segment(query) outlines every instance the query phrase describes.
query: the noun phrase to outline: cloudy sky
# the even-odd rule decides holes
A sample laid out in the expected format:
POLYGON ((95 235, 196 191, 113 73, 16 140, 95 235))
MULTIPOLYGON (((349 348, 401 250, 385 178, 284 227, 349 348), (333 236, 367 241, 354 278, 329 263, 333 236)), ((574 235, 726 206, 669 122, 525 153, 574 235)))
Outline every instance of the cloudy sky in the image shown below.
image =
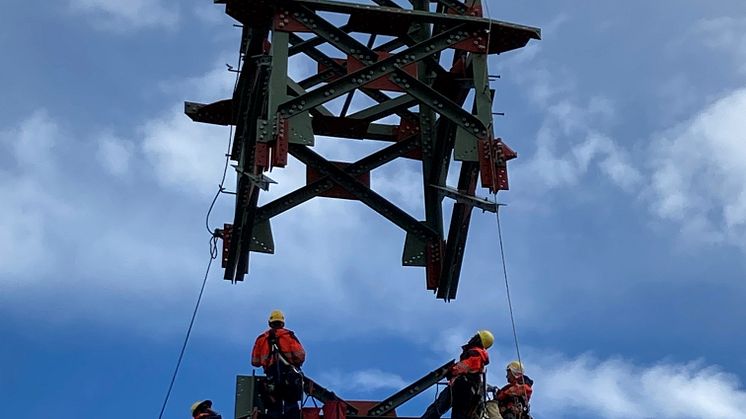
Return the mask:
MULTIPOLYGON (((535 418, 746 418, 746 336, 743 332, 746 304, 746 4, 741 0, 580 1, 508 0, 489 4, 491 17, 541 27, 544 40, 491 59, 492 73, 499 73, 495 111, 505 112, 494 128, 521 156, 511 163, 511 191, 501 194, 503 231, 522 356, 535 383, 535 418)), ((30 0, 6 4, 0 16, 0 81, 0 400, 18 418, 118 418, 157 417, 209 257, 204 215, 220 180, 229 129, 195 124, 181 113, 184 99, 208 102, 230 96, 234 77, 225 64, 235 65, 240 32, 219 6, 209 1, 30 0)), ((447 305, 425 291, 423 271, 399 266, 404 233, 357 202, 314 200, 273 220, 277 254, 253 256, 249 280, 236 286, 222 280, 219 268, 212 271, 195 329, 165 417, 187 417, 189 403, 211 397, 226 418, 232 416, 235 374, 250 373, 249 350, 272 308, 282 308, 310 353, 305 372, 350 399, 380 399, 458 354, 458 346, 479 327, 496 333, 489 379, 499 385, 504 364, 516 358, 500 269, 495 216, 475 212, 458 299, 447 305)), ((422 213, 416 164, 404 162, 372 174, 373 187, 415 215, 422 213)), ((319 151, 336 159, 353 160, 373 146, 319 140, 319 151)), ((275 196, 303 183, 303 166, 292 160, 288 168, 270 174, 279 182, 268 196, 275 196)), ((232 219, 230 195, 220 199, 209 223, 214 227, 232 219)), ((417 417, 434 394, 427 393, 399 411, 417 417)))

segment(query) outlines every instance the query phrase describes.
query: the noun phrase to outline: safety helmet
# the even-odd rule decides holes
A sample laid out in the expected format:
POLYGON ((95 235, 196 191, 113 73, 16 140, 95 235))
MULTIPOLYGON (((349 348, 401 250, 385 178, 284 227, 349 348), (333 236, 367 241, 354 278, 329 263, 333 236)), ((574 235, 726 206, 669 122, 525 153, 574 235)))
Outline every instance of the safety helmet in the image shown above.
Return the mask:
POLYGON ((482 345, 485 349, 488 349, 493 345, 494 341, 494 337, 492 333, 490 331, 486 330, 480 330, 476 333, 479 335, 482 345))
POLYGON ((278 310, 274 310, 270 313, 268 321, 270 324, 274 322, 280 322, 285 323, 285 317, 282 311, 278 310))
POLYGON ((210 400, 199 400, 192 404, 191 409, 191 414, 194 415, 196 411, 202 407, 212 408, 212 401, 210 400))
POLYGON ((510 372, 515 376, 523 375, 524 371, 522 363, 516 360, 511 362, 506 366, 506 370, 510 372))

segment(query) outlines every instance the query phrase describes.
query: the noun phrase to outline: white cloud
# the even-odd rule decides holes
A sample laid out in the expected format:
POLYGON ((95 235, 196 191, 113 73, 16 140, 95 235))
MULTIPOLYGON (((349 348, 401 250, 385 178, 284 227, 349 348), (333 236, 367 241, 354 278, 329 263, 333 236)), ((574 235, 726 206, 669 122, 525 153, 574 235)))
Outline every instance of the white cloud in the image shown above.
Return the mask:
POLYGON ((92 23, 96 27, 114 32, 125 32, 129 30, 150 27, 174 28, 180 20, 178 3, 170 3, 159 0, 129 0, 125 1, 107 0, 69 0, 69 6, 72 11, 89 16, 94 19, 92 23))
MULTIPOLYGON (((662 362, 649 366, 641 366, 622 359, 599 360, 587 354, 573 359, 557 356, 541 357, 537 363, 526 363, 528 374, 536 381, 532 409, 536 414, 551 417, 575 417, 581 413, 595 417, 604 418, 652 417, 659 418, 746 418, 746 393, 735 375, 729 374, 714 366, 707 366, 700 362, 681 364, 662 362)), ((502 371, 494 377, 499 382, 502 371)))
POLYGON ((142 150, 154 168, 158 182, 163 186, 188 191, 195 191, 202 195, 207 195, 216 191, 223 168, 229 132, 228 128, 192 122, 184 113, 182 107, 176 107, 161 117, 146 122, 143 127, 142 150))
MULTIPOLYGON (((540 193, 548 190, 576 186, 595 171, 603 175, 622 190, 631 192, 642 180, 641 173, 632 162, 628 152, 617 144, 610 132, 610 127, 618 120, 618 113, 611 99, 601 95, 591 95, 585 100, 581 94, 574 75, 563 64, 550 62, 541 55, 542 47, 540 43, 531 43, 526 47, 512 54, 508 58, 497 62, 500 72, 526 92, 528 100, 540 108, 543 118, 536 134, 537 149, 532 156, 521 153, 521 159, 511 166, 512 185, 521 185, 521 189, 540 193)), ((560 14, 548 24, 550 32, 557 32, 569 17, 560 14)))
POLYGON ((739 64, 741 72, 746 73, 746 18, 742 17, 724 16, 719 18, 705 19, 699 22, 696 27, 696 35, 702 36, 702 42, 707 46, 715 50, 724 52, 733 57, 739 64))
MULTIPOLYGON (((142 152, 155 170, 156 178, 162 187, 196 193, 202 195, 216 192, 224 164, 230 130, 228 127, 194 122, 184 114, 183 105, 184 97, 191 101, 207 103, 231 97, 236 76, 226 70, 225 63, 231 62, 230 54, 221 54, 218 65, 203 75, 177 80, 169 80, 161 83, 160 90, 175 102, 168 111, 144 122, 140 128, 141 140, 139 144, 142 152)), ((229 180, 235 171, 229 167, 229 180)))
POLYGON ((40 275, 50 264, 39 261, 51 261, 55 255, 49 254, 46 240, 50 224, 69 211, 68 205, 59 197, 55 196, 56 191, 51 184, 55 177, 58 164, 54 157, 54 151, 62 135, 59 127, 45 111, 37 111, 14 128, 0 132, 0 149, 12 157, 15 166, 0 170, 0 194, 3 198, 0 207, 0 273, 5 274, 0 277, 10 280, 16 275, 32 268, 40 275))
POLYGON ((583 178, 591 173, 594 166, 615 184, 626 191, 630 191, 641 182, 641 174, 631 163, 627 152, 596 127, 615 117, 613 109, 606 99, 593 98, 583 107, 569 101, 561 101, 547 108, 547 113, 537 135, 537 152, 520 165, 515 165, 516 181, 525 187, 536 191, 577 185, 583 178))
MULTIPOLYGON (((377 192, 407 211, 416 218, 420 219, 424 219, 424 196, 422 178, 422 170, 420 161, 408 161, 402 161, 392 162, 387 166, 371 173, 371 187, 377 192)), ((455 166, 460 166, 460 162, 452 165, 455 166)))
POLYGON ((398 390, 410 384, 397 374, 383 371, 378 369, 367 369, 358 371, 349 372, 333 371, 322 374, 318 379, 325 387, 332 388, 336 391, 354 391, 362 394, 375 392, 379 390, 398 390))
POLYGON ((130 163, 133 157, 134 148, 134 144, 128 141, 116 137, 111 134, 104 134, 98 141, 98 149, 96 155, 101 165, 111 174, 117 176, 123 176, 128 172, 130 163))
POLYGON ((35 112, 28 118, 20 123, 18 127, 1 133, 2 137, 2 143, 10 148, 21 171, 49 171, 55 164, 53 156, 60 132, 58 124, 52 120, 45 110, 40 110, 35 112))
POLYGON ((208 102, 231 98, 236 80, 236 75, 228 70, 226 64, 236 67, 236 53, 221 53, 217 60, 216 66, 204 74, 198 76, 179 79, 168 80, 160 83, 160 89, 163 93, 172 97, 176 98, 180 104, 186 96, 190 101, 203 102, 208 102))
MULTIPOLYGON (((737 377, 716 366, 708 365, 700 361, 677 363, 664 361, 643 365, 618 357, 602 359, 586 354, 575 357, 536 351, 531 348, 524 348, 528 354, 524 359, 527 373, 534 381, 534 394, 531 401, 534 417, 575 418, 580 416, 604 419, 618 419, 631 417, 673 419, 700 418, 715 418, 732 419, 746 417, 746 391, 737 377)), ((320 382, 336 391, 366 393, 389 389, 397 390, 406 386, 411 381, 391 372, 373 369, 350 372, 332 371, 318 376, 320 382)), ((503 365, 512 360, 510 346, 506 341, 504 345, 497 344, 490 350, 492 361, 488 368, 488 382, 492 385, 503 385, 505 381, 503 365)), ((438 347, 434 349, 439 359, 452 355, 470 334, 461 329, 449 329, 436 340, 438 347)))
POLYGON ((651 164, 652 180, 648 193, 652 200, 651 210, 661 218, 680 223, 683 233, 713 242, 728 242, 741 245, 746 242, 746 161, 743 157, 746 153, 746 121, 743 117, 746 113, 746 88, 733 92, 711 104, 689 120, 659 135, 651 147, 651 164))

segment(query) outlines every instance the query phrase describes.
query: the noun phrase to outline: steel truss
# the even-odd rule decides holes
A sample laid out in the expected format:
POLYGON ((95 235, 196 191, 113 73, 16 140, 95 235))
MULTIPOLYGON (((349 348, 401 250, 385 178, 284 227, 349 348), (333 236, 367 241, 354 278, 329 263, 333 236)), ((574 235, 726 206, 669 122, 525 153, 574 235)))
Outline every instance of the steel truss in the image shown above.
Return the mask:
POLYGON ((487 66, 488 56, 524 47, 530 39, 540 39, 540 29, 483 18, 481 0, 410 0, 412 8, 404 8, 392 0, 373 0, 373 5, 324 0, 214 0, 225 5, 226 13, 242 24, 242 68, 232 98, 209 104, 186 102, 185 113, 196 122, 236 126, 231 153, 237 172, 235 219, 222 230, 224 279, 241 282, 248 271, 250 252, 274 253, 270 222, 271 218, 317 196, 359 200, 406 231, 402 265, 425 267, 427 289, 434 291, 439 299, 450 300, 456 295, 472 209, 495 210, 487 203, 474 197, 478 179, 492 192, 508 189, 507 161, 517 156, 501 139, 493 136, 492 90, 487 66), (370 172, 398 158, 418 159, 422 162, 425 220, 415 218, 370 188, 370 172), (390 145, 355 162, 332 162, 311 150, 317 135, 347 139, 387 141, 390 145), (257 198, 270 181, 263 174, 273 167, 285 167, 290 154, 307 166, 307 185, 261 206, 257 198), (288 74, 289 58, 301 54, 317 63, 318 72, 302 80, 293 80, 288 74), (353 93, 359 91, 377 104, 347 115, 353 93), (457 188, 446 187, 446 178, 452 159, 461 163, 457 188), (455 198, 448 231, 444 229, 442 198, 455 198), (332 112, 328 103, 346 95, 346 101, 340 112, 332 112), (378 36, 393 38, 374 47, 378 36), (451 50, 452 59, 445 65, 444 51, 451 50), (338 58, 325 53, 332 48, 340 53, 338 58), (399 123, 382 123, 394 117, 399 123), (473 103, 465 103, 472 92, 473 103), (367 45, 358 40, 367 37, 367 45))
MULTIPOLYGON (((384 417, 397 417, 396 409, 418 395, 435 385, 447 376, 456 361, 451 360, 388 397, 382 401, 349 401, 342 399, 332 391, 327 389, 308 377, 304 377, 304 393, 325 404, 329 401, 340 401, 345 407, 345 419, 374 419, 384 417)), ((238 375, 236 383, 235 418, 240 419, 256 418, 263 419, 264 415, 260 413, 264 410, 260 389, 267 377, 257 375, 247 376, 238 375)), ((414 418, 407 418, 399 417, 403 419, 416 419, 414 418)))

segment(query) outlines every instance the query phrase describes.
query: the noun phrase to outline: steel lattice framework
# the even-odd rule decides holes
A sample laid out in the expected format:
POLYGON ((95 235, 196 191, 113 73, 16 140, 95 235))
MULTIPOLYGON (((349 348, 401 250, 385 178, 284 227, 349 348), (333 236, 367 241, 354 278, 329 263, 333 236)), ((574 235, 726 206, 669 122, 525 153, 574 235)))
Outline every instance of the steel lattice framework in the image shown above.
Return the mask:
POLYGON ((274 253, 274 246, 269 219, 317 196, 359 200, 407 232, 402 259, 403 265, 425 267, 427 288, 446 301, 455 297, 473 207, 494 211, 495 204, 474 197, 478 178, 492 193, 508 188, 506 162, 517 155, 493 134, 492 91, 487 67, 489 55, 517 49, 540 37, 540 29, 483 18, 481 0, 411 0, 406 9, 392 0, 372 0, 370 5, 328 0, 214 0, 225 5, 226 13, 243 25, 241 52, 243 66, 232 98, 209 104, 186 102, 185 113, 196 122, 236 126, 230 159, 234 161, 237 173, 235 219, 222 230, 224 279, 241 282, 248 269, 250 252, 274 253), (425 220, 415 218, 370 188, 370 172, 398 158, 418 159, 422 162, 425 220), (312 150, 317 135, 349 139, 365 139, 389 142, 388 146, 355 162, 331 162, 312 150), (286 165, 290 154, 307 166, 306 185, 284 196, 259 206, 259 194, 269 186, 265 171, 286 165), (289 58, 301 54, 317 63, 318 72, 302 80, 293 80, 288 74, 289 58), (374 101, 374 105, 347 115, 353 92, 360 92, 374 101), (452 160, 460 162, 458 186, 451 189, 444 183, 452 160), (455 198, 448 230, 444 230, 443 197, 455 198), (346 102, 339 113, 330 111, 329 102, 346 95, 346 102), (392 38, 375 47, 376 37, 392 38), (397 124, 383 124, 394 116, 397 124), (473 103, 465 103, 472 93, 473 103))

